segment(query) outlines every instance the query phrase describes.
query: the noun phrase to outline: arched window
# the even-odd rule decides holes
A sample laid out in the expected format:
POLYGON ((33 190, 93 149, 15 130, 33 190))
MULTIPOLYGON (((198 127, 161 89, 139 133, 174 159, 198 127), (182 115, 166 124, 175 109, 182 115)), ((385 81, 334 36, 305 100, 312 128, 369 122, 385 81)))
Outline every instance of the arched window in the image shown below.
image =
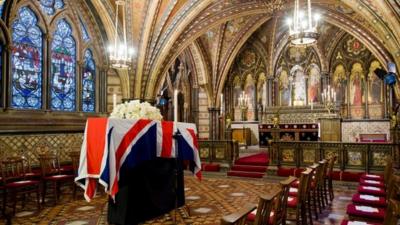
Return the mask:
POLYGON ((41 30, 37 24, 38 20, 35 14, 27 7, 21 7, 18 12, 18 18, 12 23, 12 33, 13 47, 11 55, 12 71, 12 96, 11 105, 13 108, 28 109, 40 109, 42 106, 42 66, 43 36, 41 30))
POLYGON ((0 0, 0 19, 2 16, 3 10, 5 2, 5 0, 0 0))
POLYGON ((43 11, 48 15, 54 15, 57 9, 62 9, 64 7, 64 3, 63 0, 40 0, 40 5, 43 11))
POLYGON ((94 112, 95 110, 95 78, 96 74, 95 61, 94 61, 92 52, 90 50, 86 50, 84 54, 84 65, 82 79, 82 110, 85 112, 94 112))
POLYGON ((51 46, 51 102, 50 106, 52 110, 69 111, 75 111, 76 107, 76 98, 75 100, 76 92, 76 44, 72 34, 72 29, 68 22, 64 19, 57 20, 57 22, 51 46))

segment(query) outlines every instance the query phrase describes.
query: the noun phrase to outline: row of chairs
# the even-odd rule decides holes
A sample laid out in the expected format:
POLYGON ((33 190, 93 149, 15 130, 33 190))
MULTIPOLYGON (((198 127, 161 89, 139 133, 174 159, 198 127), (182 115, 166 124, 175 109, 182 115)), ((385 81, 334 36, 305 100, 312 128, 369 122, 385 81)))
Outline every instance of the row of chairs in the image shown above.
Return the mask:
POLYGON ((11 205, 12 209, 12 215, 14 215, 16 211, 16 204, 21 198, 22 207, 24 207, 26 195, 35 194, 37 207, 39 211, 42 203, 44 204, 48 188, 53 188, 54 203, 56 204, 60 196, 60 185, 67 184, 71 186, 73 190, 73 198, 75 198, 76 192, 76 186, 74 183, 74 179, 79 163, 79 152, 71 152, 70 155, 72 163, 72 171, 65 171, 60 165, 57 155, 50 153, 39 154, 38 158, 40 165, 40 170, 32 170, 28 160, 23 156, 15 156, 6 158, 0 162, 1 177, 0 180, 0 191, 3 195, 2 200, 2 211, 3 215, 6 215, 7 208, 11 205))
POLYGON ((366 174, 361 177, 359 185, 357 189, 357 193, 354 194, 352 198, 352 203, 347 206, 347 213, 349 217, 349 220, 343 220, 341 225, 362 224, 367 225, 392 225, 396 224, 400 215, 400 203, 398 200, 398 196, 400 189, 400 177, 393 174, 393 163, 391 159, 388 159, 383 175, 366 174))
POLYGON ((225 216, 221 220, 221 224, 226 225, 242 225, 246 224, 261 225, 265 225, 286 224, 287 214, 295 213, 296 224, 313 224, 312 219, 312 208, 315 213, 315 217, 318 218, 318 215, 322 210, 334 197, 333 193, 332 172, 336 157, 332 157, 311 166, 300 174, 300 178, 290 177, 280 183, 281 188, 273 193, 259 196, 259 202, 257 206, 249 204, 244 207, 241 211, 225 216))

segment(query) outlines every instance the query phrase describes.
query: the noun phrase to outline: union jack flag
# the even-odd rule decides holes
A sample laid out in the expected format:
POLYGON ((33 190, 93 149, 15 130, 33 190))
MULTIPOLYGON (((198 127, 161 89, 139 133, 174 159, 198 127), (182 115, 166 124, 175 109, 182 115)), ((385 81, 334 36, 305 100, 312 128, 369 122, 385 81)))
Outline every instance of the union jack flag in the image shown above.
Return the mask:
POLYGON ((182 123, 177 123, 166 121, 155 121, 142 119, 136 120, 97 118, 89 118, 86 125, 84 138, 82 146, 78 174, 75 180, 85 191, 84 195, 86 200, 89 201, 94 197, 98 179, 113 199, 119 190, 118 181, 123 177, 125 172, 141 163, 145 161, 154 159, 158 157, 167 158, 177 158, 190 161, 190 170, 201 180, 201 165, 196 134, 196 128, 194 124, 182 123))

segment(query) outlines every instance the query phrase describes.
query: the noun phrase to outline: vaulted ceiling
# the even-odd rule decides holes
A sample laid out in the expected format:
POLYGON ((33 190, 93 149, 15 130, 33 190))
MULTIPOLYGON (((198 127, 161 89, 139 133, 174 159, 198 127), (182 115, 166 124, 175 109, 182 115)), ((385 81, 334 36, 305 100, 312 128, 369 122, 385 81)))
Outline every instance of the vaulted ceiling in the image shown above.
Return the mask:
MULTIPOLYGON (((130 98, 153 99, 156 93, 161 87, 161 82, 169 67, 180 54, 185 53, 192 56, 194 68, 199 84, 205 88, 210 98, 210 105, 218 105, 216 96, 221 92, 233 61, 241 48, 247 41, 256 40, 268 57, 265 59, 269 67, 267 73, 273 73, 273 66, 280 52, 287 43, 287 28, 284 23, 285 18, 291 13, 294 1, 284 0, 137 0, 127 0, 127 20, 128 38, 135 47, 137 51, 132 71, 128 74, 130 83, 130 98)), ((318 43, 320 57, 326 57, 339 37, 345 33, 349 33, 361 41, 384 65, 391 60, 400 66, 400 4, 393 0, 312 0, 313 8, 321 14, 324 22, 320 28, 321 36, 318 43)), ((94 1, 86 0, 96 12, 106 31, 107 39, 113 39, 113 22, 115 5, 114 0, 104 0, 94 1)), ((323 69, 327 70, 328 65, 322 65, 323 69)))

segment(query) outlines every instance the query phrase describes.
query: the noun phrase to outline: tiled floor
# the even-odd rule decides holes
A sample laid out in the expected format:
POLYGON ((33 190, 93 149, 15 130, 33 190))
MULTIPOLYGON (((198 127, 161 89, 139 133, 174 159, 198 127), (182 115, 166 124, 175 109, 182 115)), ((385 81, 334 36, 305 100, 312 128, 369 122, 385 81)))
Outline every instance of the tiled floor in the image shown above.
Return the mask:
MULTIPOLYGON (((145 224, 219 224, 220 218, 224 215, 229 214, 238 210, 246 203, 257 203, 257 196, 262 193, 267 193, 278 188, 277 181, 272 180, 238 179, 215 177, 207 177, 200 182, 191 176, 186 176, 185 180, 186 208, 168 214, 154 220, 145 222, 145 224)), ((107 224, 107 217, 106 213, 107 209, 106 196, 99 196, 89 203, 82 199, 73 201, 68 197, 66 192, 61 202, 57 206, 53 206, 49 203, 39 212, 37 212, 34 205, 29 204, 23 209, 18 209, 18 212, 13 219, 12 224, 42 224, 73 225, 85 225, 83 224, 96 225, 107 224)), ((318 225, 327 224, 339 224, 342 219, 346 217, 345 210, 347 204, 351 201, 351 197, 355 190, 354 185, 347 185, 350 183, 340 183, 335 186, 335 198, 332 204, 325 209, 318 220, 314 224, 318 225)), ((295 224, 294 221, 289 221, 288 224, 295 224)), ((4 222, 3 217, 0 223, 4 222)))

